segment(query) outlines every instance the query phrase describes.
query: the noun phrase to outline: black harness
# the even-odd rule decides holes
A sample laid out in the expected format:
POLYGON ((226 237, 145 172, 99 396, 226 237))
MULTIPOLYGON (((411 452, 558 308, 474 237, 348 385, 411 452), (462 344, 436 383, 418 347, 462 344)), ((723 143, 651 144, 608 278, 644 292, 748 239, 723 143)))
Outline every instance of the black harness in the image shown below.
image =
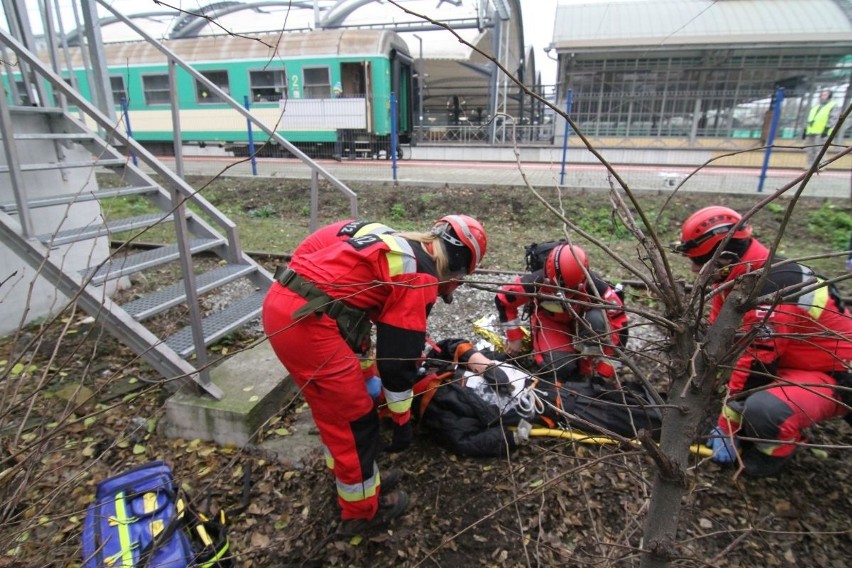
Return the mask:
POLYGON ((341 335, 354 352, 361 353, 370 334, 371 328, 371 321, 366 311, 347 305, 344 301, 333 298, 299 275, 293 270, 279 266, 276 270, 275 279, 283 286, 293 291, 305 299, 307 303, 293 313, 292 317, 297 320, 314 313, 319 318, 323 313, 336 321, 341 335))

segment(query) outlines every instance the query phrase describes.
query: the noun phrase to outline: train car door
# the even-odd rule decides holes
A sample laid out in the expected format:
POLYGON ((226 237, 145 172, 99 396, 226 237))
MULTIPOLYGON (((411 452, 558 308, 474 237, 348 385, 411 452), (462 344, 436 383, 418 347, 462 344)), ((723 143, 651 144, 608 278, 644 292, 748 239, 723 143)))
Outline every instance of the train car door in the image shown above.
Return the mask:
POLYGON ((365 103, 366 127, 368 132, 372 132, 372 92, 371 69, 369 62, 358 62, 354 63, 343 63, 341 66, 343 97, 356 98, 364 97, 365 103))
POLYGON ((374 129, 373 122, 373 87, 372 80, 371 63, 365 60, 362 64, 362 68, 365 79, 365 108, 367 119, 367 131, 372 133, 374 129))

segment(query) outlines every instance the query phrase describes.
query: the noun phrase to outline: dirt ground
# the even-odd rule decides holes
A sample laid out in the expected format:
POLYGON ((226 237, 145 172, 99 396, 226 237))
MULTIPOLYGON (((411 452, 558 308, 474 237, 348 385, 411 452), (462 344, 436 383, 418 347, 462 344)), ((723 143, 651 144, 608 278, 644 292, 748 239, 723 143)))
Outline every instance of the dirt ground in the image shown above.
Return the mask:
MULTIPOLYGON (((451 455, 420 432, 410 451, 382 456, 380 467, 397 466, 405 472, 401 486, 414 498, 408 513, 386 533, 359 541, 335 537, 338 514, 333 498, 333 483, 319 454, 302 467, 292 467, 264 449, 225 448, 198 441, 166 439, 158 433, 167 389, 123 347, 78 312, 44 329, 33 327, 0 342, 0 380, 5 402, 0 412, 0 566, 73 566, 79 564, 81 523, 96 482, 129 466, 164 458, 198 504, 212 511, 248 506, 229 520, 229 533, 236 566, 637 566, 654 465, 636 449, 574 444, 558 439, 538 438, 506 459, 471 459, 451 455), (13 372, 9 363, 21 352, 26 365, 13 372), (252 483, 247 502, 242 501, 245 479, 252 483)), ((811 441, 823 451, 799 450, 783 475, 763 480, 741 479, 732 471, 695 457, 690 467, 678 541, 671 546, 672 566, 707 567, 845 567, 852 552, 852 487, 848 480, 852 428, 840 419, 813 429, 811 441)), ((495 229, 486 269, 521 270, 520 245, 558 232, 559 223, 546 219, 540 206, 514 188, 413 189, 402 191, 380 186, 364 203, 361 216, 403 226, 421 226, 447 210, 468 212, 495 229)), ((213 202, 240 197, 239 208, 247 212, 269 203, 291 202, 292 207, 276 207, 276 221, 286 225, 290 211, 298 211, 304 195, 280 184, 254 185, 224 181, 206 194, 213 202)), ((813 253, 840 250, 808 215, 823 210, 825 202, 805 200, 785 240, 813 253)), ((494 309, 488 299, 473 290, 461 293, 455 311, 441 310, 438 331, 469 334, 471 320, 494 309)), ((678 221, 709 198, 683 195, 662 218, 659 226, 671 239, 678 221)), ((296 399, 260 432, 258 441, 285 436, 302 404, 296 399)), ((572 218, 584 218, 606 209, 606 194, 588 194, 570 199, 572 218)), ((754 222, 764 239, 776 231, 783 213, 766 211, 754 222)), ((245 333, 215 347, 213 353, 227 356, 255 338, 245 333)), ((636 255, 635 246, 611 233, 604 238, 610 247, 636 255)), ((749 197, 715 196, 724 204, 742 210, 755 201, 749 197)), ((324 218, 345 217, 345 206, 323 200, 324 218)), ((842 258, 835 257, 824 264, 834 275, 841 274, 842 258)), ((631 276, 600 260, 605 272, 624 278, 631 276)), ((848 214, 848 203, 828 204, 848 214)), ((664 196, 647 196, 659 208, 664 196)), ((595 224, 608 227, 605 216, 595 224)))
MULTIPOLYGON (((10 503, 15 486, 24 493, 0 530, 0 566, 73 566, 79 557, 80 522, 98 479, 152 459, 165 459, 199 506, 212 511, 249 506, 229 519, 229 533, 236 566, 636 566, 653 465, 636 450, 576 444, 540 437, 505 459, 475 459, 453 456, 420 432, 408 452, 381 456, 380 467, 397 466, 405 472, 401 487, 413 497, 409 511, 389 532, 360 541, 336 538, 338 512, 333 500, 334 486, 319 454, 300 468, 286 466, 277 455, 257 449, 224 448, 198 441, 165 439, 157 433, 156 422, 162 419, 163 390, 158 387, 123 395, 129 377, 155 379, 140 369, 127 370, 130 353, 109 338, 100 338, 93 352, 90 338, 76 344, 79 350, 64 362, 70 376, 89 367, 86 382, 100 401, 89 406, 86 419, 31 427, 17 447, 4 437, 3 460, 22 460, 30 453, 38 455, 24 487, 17 486, 18 476, 4 481, 4 503, 10 503), (247 469, 251 485, 248 502, 242 500, 247 469)), ((851 550, 849 520, 852 510, 852 489, 847 478, 852 429, 841 420, 814 429, 812 442, 831 446, 821 457, 803 449, 780 477, 761 480, 738 479, 732 471, 698 459, 691 463, 678 543, 673 543, 673 566, 720 567, 784 566, 845 567, 851 550)), ((36 406, 38 416, 59 416, 74 380, 58 382, 36 406)), ((296 401, 261 432, 259 440, 285 435, 300 401, 296 401)), ((37 356, 32 363, 40 368, 47 363, 37 356)))

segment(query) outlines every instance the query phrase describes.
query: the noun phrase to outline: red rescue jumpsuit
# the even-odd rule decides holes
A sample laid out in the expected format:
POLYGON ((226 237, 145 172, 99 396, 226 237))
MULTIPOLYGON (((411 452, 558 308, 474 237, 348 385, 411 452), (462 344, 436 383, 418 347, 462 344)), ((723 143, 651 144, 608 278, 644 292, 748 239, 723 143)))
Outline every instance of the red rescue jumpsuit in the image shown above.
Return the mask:
MULTIPOLYGON (((374 234, 378 235, 396 232, 395 230, 381 223, 350 219, 333 223, 319 229, 304 239, 293 252, 293 256, 299 256, 311 253, 349 238, 362 236, 368 234, 374 234)), ((363 376, 366 381, 379 374, 371 353, 371 348, 368 343, 361 351, 361 367, 363 376)), ((333 462, 327 448, 325 452, 329 469, 333 469, 333 462)))
MULTIPOLYGON (((375 461, 380 448, 379 421, 373 402, 366 390, 358 356, 344 340, 335 320, 325 314, 311 314, 294 320, 293 314, 307 302, 301 295, 276 282, 271 286, 263 305, 263 324, 274 350, 300 388, 311 409, 323 443, 331 454, 343 519, 372 518, 378 509, 380 478, 375 461)), ((402 425, 410 418, 411 388, 417 379, 417 362, 425 342, 426 318, 437 297, 437 278, 434 263, 419 244, 393 235, 370 233, 333 243, 328 239, 325 247, 308 246, 292 257, 289 268, 329 296, 342 301, 348 306, 365 311, 376 326, 378 364, 386 399, 394 421, 402 425)), ((327 236, 334 232, 326 227, 320 230, 327 236)))
POLYGON ((588 308, 574 303, 569 304, 572 309, 566 309, 562 302, 533 298, 522 294, 547 293, 541 286, 544 281, 544 270, 540 270, 515 278, 513 283, 503 286, 495 298, 499 319, 504 326, 508 340, 523 339, 519 311, 529 304, 531 311, 530 320, 534 357, 538 366, 558 365, 557 379, 563 382, 576 378, 576 372, 585 377, 594 375, 609 379, 615 377, 615 368, 606 358, 614 353, 607 339, 615 346, 623 346, 624 336, 620 333, 627 323, 627 314, 620 308, 624 304, 613 287, 592 273, 592 279, 603 302, 614 306, 605 308, 610 334, 609 338, 595 338, 602 346, 602 354, 606 357, 579 357, 583 342, 578 334, 576 317, 583 317, 588 308), (579 358, 578 364, 567 363, 579 358))
POLYGON ((395 232, 392 228, 380 223, 371 222, 360 220, 344 220, 323 227, 314 232, 304 239, 293 252, 293 257, 311 253, 352 237, 362 236, 366 234, 385 234, 395 232))
MULTIPOLYGON (((852 316, 847 309, 841 310, 826 286, 803 295, 794 303, 759 306, 745 314, 742 324, 743 333, 756 328, 757 333, 745 352, 736 363, 728 384, 730 396, 757 388, 762 388, 742 399, 727 400, 717 423, 725 433, 742 435, 767 441, 754 444, 757 450, 774 457, 788 457, 796 448, 794 443, 804 440, 803 430, 819 422, 845 414, 845 408, 836 402, 840 397, 833 387, 838 383, 832 374, 846 372, 852 359, 852 316)), ((769 251, 755 239, 717 287, 745 273, 761 268, 766 262, 769 251)), ((782 288, 815 276, 806 268, 795 263, 772 270, 773 279, 782 282, 782 288)), ((709 321, 715 321, 730 290, 726 289, 714 296, 709 321)))

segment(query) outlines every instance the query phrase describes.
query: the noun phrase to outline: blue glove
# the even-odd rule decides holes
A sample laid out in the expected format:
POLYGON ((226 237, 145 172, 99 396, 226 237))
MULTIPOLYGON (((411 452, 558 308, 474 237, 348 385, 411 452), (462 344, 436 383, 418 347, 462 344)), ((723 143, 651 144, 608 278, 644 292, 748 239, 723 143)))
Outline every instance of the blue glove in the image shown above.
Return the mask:
POLYGON ((382 384, 381 379, 377 376, 373 376, 365 382, 368 393, 374 401, 379 398, 382 393, 382 384))
POLYGON ((711 460, 719 464, 729 464, 735 462, 737 458, 737 450, 739 447, 739 441, 736 437, 726 433, 716 426, 710 432, 706 445, 712 449, 713 453, 711 460))

